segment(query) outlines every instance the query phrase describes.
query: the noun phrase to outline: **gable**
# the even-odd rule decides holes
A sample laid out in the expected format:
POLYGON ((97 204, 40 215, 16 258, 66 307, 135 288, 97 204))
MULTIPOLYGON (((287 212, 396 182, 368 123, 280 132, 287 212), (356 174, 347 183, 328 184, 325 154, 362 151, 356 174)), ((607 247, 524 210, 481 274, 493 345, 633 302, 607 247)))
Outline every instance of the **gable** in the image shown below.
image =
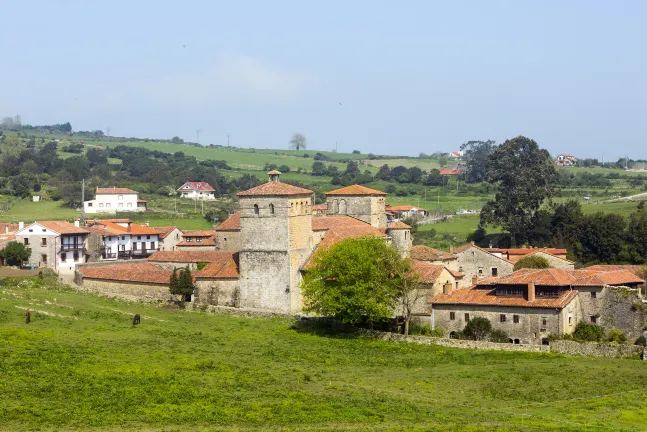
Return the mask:
POLYGON ((469 260, 473 255, 478 262, 484 262, 488 261, 495 262, 499 265, 503 264, 507 268, 513 269, 514 264, 502 258, 488 252, 475 245, 468 245, 467 247, 463 246, 455 254, 458 258, 458 262, 465 262, 469 260))
POLYGON ((57 236, 60 234, 38 223, 34 223, 28 226, 27 226, 22 230, 17 231, 15 235, 22 236, 35 236, 39 235, 52 236, 57 236))

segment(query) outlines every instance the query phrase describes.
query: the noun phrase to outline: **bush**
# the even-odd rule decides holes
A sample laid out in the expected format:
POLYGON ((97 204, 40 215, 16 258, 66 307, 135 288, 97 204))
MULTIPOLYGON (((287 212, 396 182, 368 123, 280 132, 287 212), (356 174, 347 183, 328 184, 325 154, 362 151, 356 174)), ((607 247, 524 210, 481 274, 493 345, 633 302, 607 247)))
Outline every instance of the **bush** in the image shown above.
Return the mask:
POLYGON ((647 346, 647 338, 643 335, 641 335, 634 343, 635 345, 646 346, 647 346))
POLYGON ((426 325, 412 325, 409 330, 410 335, 428 336, 432 336, 432 330, 430 326, 426 325))
POLYGON ((532 256, 532 255, 523 258, 517 261, 514 266, 514 271, 516 271, 524 268, 535 269, 543 269, 551 267, 549 263, 545 258, 538 256, 532 256))
POLYGON ((479 340, 485 340, 492 331, 492 327, 491 323, 487 318, 481 317, 477 317, 470 320, 466 325, 462 332, 466 339, 479 340))
POLYGON ((489 342, 503 343, 507 343, 509 342, 509 338, 508 334, 504 331, 502 330, 496 329, 491 331, 488 337, 489 342))
POLYGON ((445 336, 444 331, 440 328, 437 328, 433 329, 430 336, 432 337, 441 338, 445 336))
POLYGON ((620 329, 614 328, 607 333, 607 340, 612 343, 614 343, 623 344, 627 342, 627 337, 620 329))
POLYGON ((582 321, 577 324, 573 334, 573 338, 578 341, 591 341, 595 342, 599 341, 603 338, 604 334, 604 330, 600 326, 582 321))

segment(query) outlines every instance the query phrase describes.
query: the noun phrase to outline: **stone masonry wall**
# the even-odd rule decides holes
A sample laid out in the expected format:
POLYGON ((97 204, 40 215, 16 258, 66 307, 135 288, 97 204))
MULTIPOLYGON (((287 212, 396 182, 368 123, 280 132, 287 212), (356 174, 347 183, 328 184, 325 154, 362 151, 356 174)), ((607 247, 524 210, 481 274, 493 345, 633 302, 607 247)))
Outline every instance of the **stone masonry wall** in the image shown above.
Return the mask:
POLYGON ((206 305, 237 307, 239 304, 238 294, 239 296, 239 281, 235 279, 209 280, 202 280, 198 279, 195 284, 196 287, 194 300, 195 304, 206 305))
POLYGON ((457 254, 459 269, 460 272, 464 273, 464 277, 459 285, 462 287, 471 286, 473 276, 482 277, 492 277, 494 268, 498 276, 511 274, 513 271, 514 264, 506 261, 476 247, 472 247, 457 254))
POLYGON ((410 256, 412 245, 412 238, 410 230, 406 229, 395 229, 391 230, 387 230, 387 234, 392 238, 392 245, 395 249, 399 251, 402 257, 406 258, 410 256))
POLYGON ((559 353, 568 354, 584 355, 597 357, 618 358, 635 357, 639 356, 643 353, 644 347, 636 345, 620 344, 585 343, 563 340, 555 340, 550 343, 550 351, 559 353))
POLYGON ((538 256, 543 258, 547 260, 551 268, 554 268, 570 270, 574 270, 574 263, 558 258, 553 255, 542 252, 536 252, 533 256, 538 256))
POLYGON ((358 196, 340 195, 328 195, 326 201, 328 205, 328 215, 347 215, 363 221, 379 228, 386 228, 385 200, 385 196, 372 196, 362 195, 358 196))
POLYGON ((221 251, 227 251, 236 252, 240 251, 241 247, 241 233, 238 231, 216 231, 216 250, 221 251))
POLYGON ((86 277, 78 288, 79 290, 91 292, 112 297, 134 301, 153 302, 164 302, 170 299, 175 299, 176 296, 171 295, 167 284, 151 284, 107 281, 103 280, 90 279, 86 277))

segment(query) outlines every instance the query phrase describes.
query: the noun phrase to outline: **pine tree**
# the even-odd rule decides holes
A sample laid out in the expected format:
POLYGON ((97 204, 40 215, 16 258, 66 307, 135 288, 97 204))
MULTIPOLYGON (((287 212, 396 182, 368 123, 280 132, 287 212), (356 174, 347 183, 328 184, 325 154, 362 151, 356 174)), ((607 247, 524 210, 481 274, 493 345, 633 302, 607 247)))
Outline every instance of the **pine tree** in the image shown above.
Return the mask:
POLYGON ((178 289, 179 285, 179 281, 177 273, 177 269, 174 269, 171 276, 170 281, 169 287, 171 295, 172 294, 179 294, 178 289))
POLYGON ((182 294, 185 298, 190 296, 194 293, 194 288, 191 271, 188 266, 185 269, 181 270, 178 279, 178 294, 182 294))

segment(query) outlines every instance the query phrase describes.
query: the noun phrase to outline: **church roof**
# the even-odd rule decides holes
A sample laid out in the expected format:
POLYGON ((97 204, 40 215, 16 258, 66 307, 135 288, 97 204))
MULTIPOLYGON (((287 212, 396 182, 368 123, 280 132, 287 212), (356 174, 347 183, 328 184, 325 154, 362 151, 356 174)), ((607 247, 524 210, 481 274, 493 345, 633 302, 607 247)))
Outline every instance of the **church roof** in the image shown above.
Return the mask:
POLYGON ((371 195, 387 195, 386 193, 381 191, 364 186, 356 184, 338 189, 333 191, 326 192, 325 195, 371 195))
POLYGON ((215 228, 215 231, 240 231, 240 212, 236 212, 228 217, 228 218, 215 228))
POLYGON ((281 175, 282 173, 280 171, 276 170, 272 170, 267 173, 269 175, 281 175))
POLYGON ((313 193, 311 190, 295 186, 278 181, 270 181, 259 186, 237 193, 237 196, 243 197, 248 196, 279 196, 302 195, 309 195, 313 193))

